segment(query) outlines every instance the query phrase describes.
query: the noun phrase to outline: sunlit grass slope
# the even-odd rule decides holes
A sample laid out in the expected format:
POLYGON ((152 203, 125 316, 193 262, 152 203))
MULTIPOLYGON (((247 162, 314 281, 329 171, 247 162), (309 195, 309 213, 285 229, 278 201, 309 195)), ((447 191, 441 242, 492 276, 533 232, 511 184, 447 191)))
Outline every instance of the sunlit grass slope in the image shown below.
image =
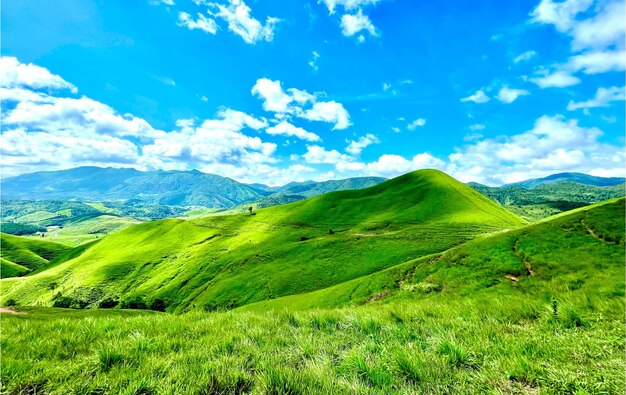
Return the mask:
POLYGON ((625 393, 624 272, 624 199, 620 199, 554 218, 549 221, 504 233, 481 237, 459 246, 317 292, 254 304, 230 311, 214 313, 194 312, 180 315, 132 313, 121 310, 63 310, 28 308, 23 315, 2 315, 2 381, 8 393, 235 394, 621 394, 625 393))
POLYGON ((107 237, 76 258, 30 277, 3 281, 3 299, 12 298, 23 304, 52 305, 59 297, 70 298, 80 305, 97 306, 104 300, 140 300, 148 305, 157 300, 163 300, 169 311, 196 309, 212 310, 238 307, 249 303, 322 289, 373 273, 421 256, 444 251, 483 233, 522 226, 523 221, 468 187, 439 171, 422 169, 364 190, 336 192, 288 205, 259 210, 252 214, 204 218, 190 221, 172 219, 136 225, 107 237))
POLYGON ((622 198, 575 210, 568 214, 562 214, 538 224, 507 232, 479 238, 441 253, 420 258, 359 278, 318 291, 284 297, 252 304, 242 307, 249 310, 330 308, 351 305, 357 305, 380 301, 391 304, 401 299, 467 297, 481 294, 496 295, 509 295, 514 294, 541 299, 566 292, 585 298, 590 294, 596 299, 624 296, 624 217, 624 199, 622 198))
POLYGON ((0 233, 0 276, 3 278, 21 275, 45 266, 51 261, 63 253, 72 248, 62 244, 39 239, 31 239, 0 233))

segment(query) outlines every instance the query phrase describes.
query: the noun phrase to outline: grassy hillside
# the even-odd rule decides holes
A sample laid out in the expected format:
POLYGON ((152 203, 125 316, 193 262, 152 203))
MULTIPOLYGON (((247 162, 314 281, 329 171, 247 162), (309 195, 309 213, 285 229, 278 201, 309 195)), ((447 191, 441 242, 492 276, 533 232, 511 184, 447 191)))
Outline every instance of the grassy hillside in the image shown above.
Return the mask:
MULTIPOLYGON (((499 203, 509 210, 529 220, 536 220, 546 218, 553 215, 580 207, 614 198, 622 197, 625 193, 624 184, 619 185, 601 186, 586 185, 577 182, 563 181, 558 177, 550 182, 542 183, 535 185, 530 189, 517 185, 498 187, 488 187, 480 184, 470 183, 472 187, 481 193, 499 203)), ((605 179, 606 183, 612 179, 605 179)))
POLYGON ((100 310, 90 311, 26 308, 23 314, 3 314, 2 349, 2 381, 9 392, 97 393, 288 394, 503 394, 622 394, 626 389, 623 367, 626 362, 624 322, 624 198, 578 210, 531 226, 479 238, 446 251, 401 264, 360 279, 312 293, 275 299, 224 313, 150 314, 100 310))
POLYGON ((78 257, 30 277, 3 281, 3 299, 12 298, 23 304, 94 306, 112 300, 126 306, 162 303, 171 311, 227 309, 277 297, 318 290, 361 277, 418 257, 447 250, 480 234, 521 226, 523 221, 465 185, 438 171, 424 170, 408 174, 364 190, 336 192, 288 205, 259 210, 249 214, 206 218, 189 221, 172 219, 136 225, 111 235, 78 257), (50 290, 49 283, 59 284, 56 289, 50 290))
POLYGON ((568 291, 583 297, 592 294, 599 298, 620 296, 624 291, 624 199, 616 199, 555 216, 540 223, 509 232, 479 238, 441 253, 419 258, 381 271, 318 291, 275 299, 245 306, 245 310, 333 308, 379 301, 390 304, 403 299, 428 298, 442 298, 475 295, 482 293, 499 296, 517 292, 542 298, 568 291))
POLYGON ((60 255, 71 249, 71 247, 58 243, 37 239, 29 239, 4 233, 0 233, 0 249, 1 253, 0 268, 0 276, 3 278, 21 275, 45 266, 60 255))

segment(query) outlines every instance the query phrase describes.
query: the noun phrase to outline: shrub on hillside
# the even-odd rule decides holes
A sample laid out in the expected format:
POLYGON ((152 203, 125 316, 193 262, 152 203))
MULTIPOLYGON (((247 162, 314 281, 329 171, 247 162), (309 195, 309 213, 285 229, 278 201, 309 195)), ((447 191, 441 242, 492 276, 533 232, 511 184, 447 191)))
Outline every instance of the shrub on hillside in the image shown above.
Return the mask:
POLYGON ((124 299, 120 302, 119 306, 123 309, 147 309, 147 306, 145 302, 141 297, 137 296, 132 296, 125 299, 124 299))
POLYGON ((150 305, 150 310, 158 311, 163 312, 165 311, 167 306, 166 305, 165 301, 159 298, 157 298, 153 300, 150 305))
POLYGON ((119 303, 119 301, 110 297, 107 297, 99 302, 98 306, 99 308, 108 309, 116 307, 119 303))

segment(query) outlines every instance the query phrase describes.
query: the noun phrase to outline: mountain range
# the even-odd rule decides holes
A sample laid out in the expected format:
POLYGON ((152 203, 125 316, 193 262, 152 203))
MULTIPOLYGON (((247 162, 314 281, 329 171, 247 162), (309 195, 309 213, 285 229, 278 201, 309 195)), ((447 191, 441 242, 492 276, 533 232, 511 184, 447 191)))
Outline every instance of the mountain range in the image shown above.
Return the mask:
MULTIPOLYGON (((140 171, 133 169, 124 169, 89 167, 80 167, 66 170, 31 173, 3 179, 0 183, 2 199, 37 200, 117 201, 129 201, 174 206, 225 209, 254 202, 260 207, 265 207, 292 202, 334 191, 361 189, 376 185, 387 179, 380 177, 358 177, 339 180, 294 182, 281 186, 269 186, 262 184, 244 184, 228 178, 195 170, 189 171, 140 171)), ((601 187, 620 185, 624 183, 624 178, 607 178, 592 176, 580 173, 560 173, 545 178, 528 180, 504 186, 500 188, 517 187, 530 190, 546 185, 561 184, 565 182, 601 187)), ((498 188, 469 183, 479 189, 493 191, 498 188)))
POLYGON ((195 170, 189 171, 148 171, 144 172, 133 169, 123 169, 92 167, 80 167, 66 170, 31 173, 3 179, 0 183, 3 200, 27 200, 132 201, 173 206, 194 207, 204 207, 220 209, 231 208, 243 204, 260 201, 265 205, 271 205, 300 200, 325 193, 339 190, 364 188, 383 182, 385 178, 375 177, 359 177, 342 180, 294 182, 278 187, 272 187, 261 184, 244 184, 228 178, 195 170))

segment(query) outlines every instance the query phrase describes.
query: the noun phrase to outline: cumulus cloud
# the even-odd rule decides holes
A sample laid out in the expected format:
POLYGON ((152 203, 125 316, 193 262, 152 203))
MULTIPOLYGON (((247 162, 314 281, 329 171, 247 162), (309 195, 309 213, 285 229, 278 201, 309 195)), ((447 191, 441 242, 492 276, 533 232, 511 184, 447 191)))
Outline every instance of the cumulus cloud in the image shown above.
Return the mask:
POLYGON ((329 101, 318 101, 318 97, 303 90, 293 88, 283 89, 281 82, 272 80, 265 78, 258 79, 251 90, 252 94, 260 98, 263 102, 263 109, 269 112, 274 112, 278 118, 292 117, 296 117, 312 121, 321 121, 335 124, 333 129, 345 129, 351 125, 349 112, 341 104, 333 100, 329 101))
POLYGON ((313 142, 320 141, 320 137, 314 133, 306 131, 304 128, 297 127, 290 123, 286 121, 281 121, 280 123, 274 126, 270 127, 265 130, 268 134, 273 135, 281 135, 290 137, 291 136, 296 137, 302 140, 313 142))
POLYGON ((527 95, 531 94, 527 90, 510 88, 507 86, 503 86, 497 94, 496 98, 502 102, 509 104, 515 101, 518 97, 527 95))
POLYGON ((345 10, 349 11, 353 10, 358 9, 365 6, 374 5, 382 0, 319 0, 318 2, 323 3, 327 6, 329 13, 333 14, 338 6, 342 6, 345 10))
POLYGON ((422 153, 415 155, 412 159, 407 159, 399 155, 391 154, 385 154, 379 157, 376 161, 370 162, 340 162, 336 164, 336 169, 341 172, 354 172, 360 175, 371 175, 386 177, 393 177, 415 170, 427 168, 434 168, 443 169, 445 166, 445 162, 435 157, 428 153, 422 153))
POLYGON ((409 124, 408 123, 407 129, 411 131, 415 130, 418 127, 422 127, 426 125, 426 119, 424 118, 419 118, 417 119, 409 124))
POLYGON ((488 102, 490 99, 485 93, 483 90, 478 90, 478 91, 471 95, 467 97, 461 99, 462 102, 466 102, 470 101, 479 104, 488 102))
POLYGON ((197 13, 197 19, 193 19, 189 13, 183 12, 179 12, 178 17, 178 25, 183 26, 191 30, 197 29, 212 34, 216 34, 218 27, 216 22, 212 19, 207 17, 200 13, 197 13))
POLYGON ((274 17, 267 17, 264 25, 258 20, 251 16, 251 9, 241 0, 228 0, 228 5, 217 3, 209 3, 209 6, 218 9, 214 14, 216 18, 220 18, 227 22, 229 30, 238 35, 247 43, 252 44, 262 40, 268 41, 272 41, 276 24, 281 20, 274 17))
POLYGON ((359 9, 356 14, 346 14, 342 16, 341 21, 342 34, 347 37, 351 37, 358 33, 362 31, 366 31, 372 36, 376 37, 378 35, 376 29, 370 20, 368 16, 363 14, 361 9, 359 9))
POLYGON ((620 101, 624 101, 626 96, 626 91, 625 87, 612 87, 608 88, 600 87, 596 92, 595 97, 587 101, 579 102, 570 101, 567 108, 570 111, 581 109, 588 110, 589 108, 602 107, 608 107, 611 102, 620 101))
POLYGON ((221 109, 215 118, 200 121, 192 119, 181 119, 176 122, 176 130, 168 132, 155 129, 145 120, 130 114, 120 114, 111 107, 87 97, 74 97, 63 95, 68 90, 75 89, 73 85, 37 66, 20 64, 17 60, 0 58, 1 63, 12 66, 1 69, 3 85, 0 89, 0 95, 5 105, 2 112, 3 126, 0 142, 3 158, 3 175, 13 175, 36 170, 60 169, 83 165, 130 167, 141 169, 178 169, 218 167, 244 169, 250 174, 261 174, 260 169, 263 164, 264 174, 274 174, 278 177, 297 176, 295 167, 289 171, 282 169, 273 172, 267 169, 278 161, 273 156, 277 148, 275 144, 263 141, 260 137, 245 135, 245 130, 261 130, 268 127, 267 120, 227 108, 221 109), (44 87, 48 89, 46 93, 36 90, 44 87))
POLYGON ((541 76, 534 77, 529 80, 542 88, 559 88, 571 86, 579 84, 581 82, 580 79, 565 71, 556 71, 552 73, 545 71, 541 76))
POLYGON ((623 147, 601 143, 599 139, 603 133, 595 127, 588 128, 580 126, 576 120, 567 120, 558 114, 557 116, 543 116, 538 119, 531 130, 519 134, 490 139, 483 139, 459 149, 449 156, 446 168, 452 175, 464 181, 475 181, 495 185, 514 182, 529 178, 540 177, 563 171, 578 171, 594 174, 601 174, 621 175, 625 173, 623 166, 625 158, 623 147))
POLYGON ((203 0, 193 0, 199 6, 206 6, 208 14, 213 18, 208 17, 198 12, 196 20, 188 12, 179 12, 178 17, 178 25, 186 27, 190 30, 198 29, 211 34, 216 34, 219 27, 215 19, 225 21, 229 30, 239 36, 248 44, 254 44, 260 41, 272 41, 276 27, 280 19, 268 16, 264 23, 253 17, 251 8, 242 0, 227 0, 224 2, 214 2, 203 0))
POLYGON ((531 22, 552 25, 560 32, 570 37, 572 50, 574 55, 569 57, 567 61, 561 64, 552 65, 549 71, 539 70, 542 75, 532 80, 541 87, 559 87, 575 85, 580 80, 572 74, 578 73, 589 74, 594 74, 626 70, 626 54, 624 50, 626 30, 625 23, 625 6, 623 1, 619 0, 596 1, 592 0, 568 0, 556 2, 552 0, 542 0, 531 14, 531 22))
POLYGON ((376 136, 372 134, 366 134, 365 136, 361 136, 358 140, 354 141, 349 141, 349 145, 346 148, 346 152, 352 155, 357 156, 361 153, 363 149, 373 144, 376 144, 380 142, 376 136))
POLYGON ((303 156, 307 163, 314 164, 333 164, 349 162, 353 160, 353 158, 347 155, 341 153, 335 150, 326 150, 325 148, 318 145, 311 145, 307 147, 307 152, 303 156))
POLYGON ((340 25, 343 35, 347 37, 352 37, 356 35, 357 40, 360 44, 365 41, 365 35, 359 32, 366 32, 371 36, 376 37, 380 34, 368 16, 363 13, 363 8, 367 6, 372 6, 377 4, 381 0, 320 0, 317 2, 326 4, 330 15, 334 14, 338 7, 342 7, 344 12, 340 19, 340 25))
POLYGON ((6 56, 0 58, 0 87, 7 88, 16 88, 18 87, 36 89, 67 89, 74 93, 77 93, 77 88, 72 84, 66 81, 58 75, 53 74, 48 70, 42 67, 30 63, 26 64, 20 62, 14 57, 6 56))

